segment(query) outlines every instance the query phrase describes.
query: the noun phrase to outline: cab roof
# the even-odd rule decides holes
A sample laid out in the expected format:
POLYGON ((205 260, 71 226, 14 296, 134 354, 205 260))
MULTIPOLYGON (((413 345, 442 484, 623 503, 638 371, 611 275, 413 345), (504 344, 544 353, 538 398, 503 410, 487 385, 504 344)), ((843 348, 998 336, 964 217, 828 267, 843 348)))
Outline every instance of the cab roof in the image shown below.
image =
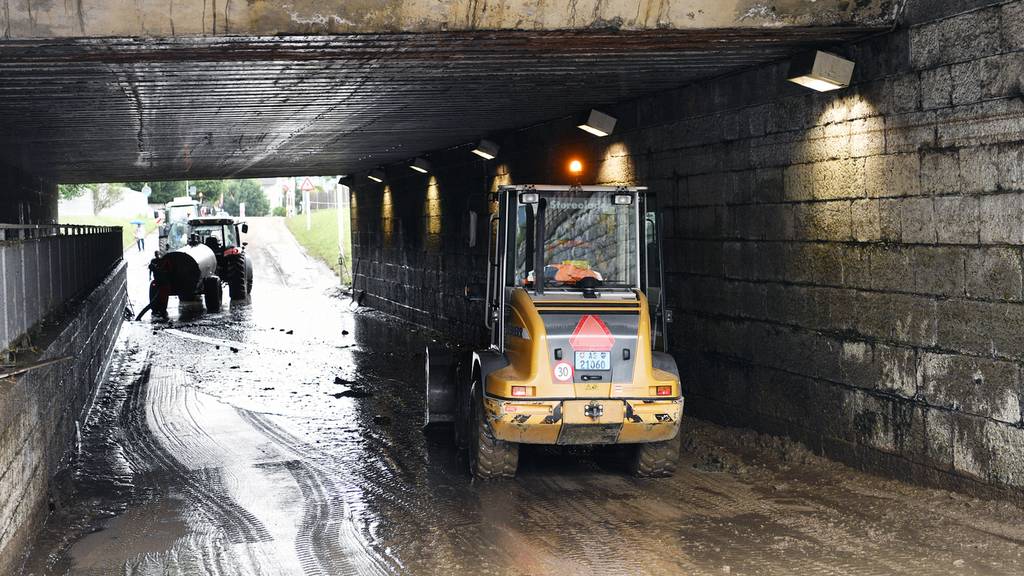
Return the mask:
POLYGON ((236 220, 234 217, 216 216, 203 216, 189 219, 189 224, 194 225, 228 225, 241 224, 241 222, 236 220))

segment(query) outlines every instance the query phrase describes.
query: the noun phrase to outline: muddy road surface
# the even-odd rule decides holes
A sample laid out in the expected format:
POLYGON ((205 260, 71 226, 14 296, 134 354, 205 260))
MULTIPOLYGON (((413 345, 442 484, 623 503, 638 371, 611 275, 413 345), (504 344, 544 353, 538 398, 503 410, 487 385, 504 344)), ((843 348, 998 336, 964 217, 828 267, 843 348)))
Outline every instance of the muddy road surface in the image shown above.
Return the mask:
MULTIPOLYGON (((422 425, 421 349, 432 335, 373 311, 357 308, 338 293, 330 271, 305 257, 279 219, 255 219, 248 237, 256 275, 251 302, 233 302, 217 314, 172 303, 170 320, 125 323, 111 370, 83 427, 78 458, 61 480, 63 490, 42 534, 26 556, 23 574, 140 575, 351 575, 816 574, 1024 574, 1024 525, 1020 508, 868 476, 819 459, 795 446, 749 433, 688 421, 681 469, 673 479, 639 480, 626 475, 617 455, 580 450, 524 449, 520 474, 513 482, 473 482, 445 436, 424 436, 422 425)), ((130 262, 129 288, 137 309, 145 303, 146 257, 137 254, 130 262)))

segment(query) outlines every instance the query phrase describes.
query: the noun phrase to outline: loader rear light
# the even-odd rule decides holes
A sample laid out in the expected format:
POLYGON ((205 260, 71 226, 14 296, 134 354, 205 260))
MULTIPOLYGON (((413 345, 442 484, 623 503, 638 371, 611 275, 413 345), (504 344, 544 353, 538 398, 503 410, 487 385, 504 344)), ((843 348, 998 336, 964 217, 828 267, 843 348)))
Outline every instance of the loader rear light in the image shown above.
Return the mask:
POLYGON ((533 396, 533 392, 532 387, 522 386, 512 386, 512 397, 524 397, 533 396))
POLYGON ((672 386, 656 386, 656 396, 672 396, 672 386))
POLYGON ((239 254, 241 252, 239 248, 235 247, 227 249, 224 252, 224 256, 228 256, 235 255, 239 254))

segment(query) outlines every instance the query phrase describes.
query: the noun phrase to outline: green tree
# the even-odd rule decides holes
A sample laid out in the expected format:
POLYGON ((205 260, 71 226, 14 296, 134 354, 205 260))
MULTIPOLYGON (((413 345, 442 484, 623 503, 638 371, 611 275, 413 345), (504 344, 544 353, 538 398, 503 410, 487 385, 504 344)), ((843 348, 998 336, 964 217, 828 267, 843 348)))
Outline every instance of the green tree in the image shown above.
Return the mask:
POLYGON ((246 206, 246 216, 266 216, 269 212, 269 202, 259 182, 255 180, 232 180, 227 182, 223 198, 223 209, 236 217, 239 213, 239 204, 244 202, 246 206))
POLYGON ((95 215, 119 202, 123 197, 123 185, 119 183, 112 183, 108 184, 100 184, 92 188, 93 202, 93 210, 95 215))
POLYGON ((220 198, 225 186, 222 180, 179 180, 175 181, 165 181, 147 182, 141 181, 124 183, 124 185, 132 189, 141 191, 147 183, 152 191, 148 200, 149 204, 165 204, 177 197, 188 195, 186 184, 190 186, 195 186, 197 191, 195 199, 198 200, 201 193, 205 203, 213 203, 220 198))
POLYGON ((71 200, 80 197, 86 193, 91 192, 92 188, 86 184, 60 184, 58 187, 60 199, 71 200))

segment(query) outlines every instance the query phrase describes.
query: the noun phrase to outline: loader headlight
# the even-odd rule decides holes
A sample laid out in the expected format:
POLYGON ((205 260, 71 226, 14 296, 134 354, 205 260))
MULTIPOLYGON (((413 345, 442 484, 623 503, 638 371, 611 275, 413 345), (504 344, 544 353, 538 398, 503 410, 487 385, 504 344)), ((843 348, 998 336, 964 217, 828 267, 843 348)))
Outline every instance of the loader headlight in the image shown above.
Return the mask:
POLYGON ((521 204, 534 204, 538 203, 539 199, 539 195, 536 193, 521 193, 519 199, 521 204))
POLYGON ((631 205, 633 201, 632 195, 626 194, 616 194, 613 198, 613 203, 616 205, 631 205))

